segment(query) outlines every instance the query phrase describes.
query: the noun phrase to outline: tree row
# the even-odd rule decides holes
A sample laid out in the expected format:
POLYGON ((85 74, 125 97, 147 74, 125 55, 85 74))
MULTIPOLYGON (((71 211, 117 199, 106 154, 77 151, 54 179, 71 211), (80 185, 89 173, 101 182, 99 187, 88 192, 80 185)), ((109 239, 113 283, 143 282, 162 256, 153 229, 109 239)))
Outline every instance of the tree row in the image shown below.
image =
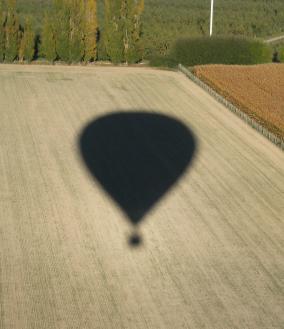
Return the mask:
POLYGON ((45 14, 41 34, 36 36, 32 24, 32 18, 28 17, 23 24, 20 24, 18 14, 16 10, 16 0, 0 1, 0 61, 12 62, 16 60, 23 61, 30 61, 37 57, 43 57, 52 62, 58 60, 70 63, 95 61, 97 58, 97 47, 99 41, 107 57, 111 61, 115 63, 134 63, 139 62, 142 58, 143 52, 143 48, 141 40, 142 32, 141 16, 144 9, 144 0, 104 0, 104 23, 102 28, 99 27, 97 16, 97 5, 96 0, 53 0, 52 6, 45 14))
POLYGON ((26 18, 24 26, 20 26, 18 16, 16 12, 16 6, 15 0, 10 0, 4 4, 0 1, 0 61, 12 62, 17 59, 21 61, 25 60, 30 61, 33 59, 35 52, 35 34, 32 28, 31 22, 29 18, 26 18))

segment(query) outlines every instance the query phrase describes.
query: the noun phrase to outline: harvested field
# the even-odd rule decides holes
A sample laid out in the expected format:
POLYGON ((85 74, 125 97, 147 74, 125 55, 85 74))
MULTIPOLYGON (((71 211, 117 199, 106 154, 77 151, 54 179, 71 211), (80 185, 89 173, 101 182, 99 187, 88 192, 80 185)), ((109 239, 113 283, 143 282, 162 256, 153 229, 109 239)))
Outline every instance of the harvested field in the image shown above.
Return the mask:
MULTIPOLYGON (((137 68, 0 65, 0 329, 234 329, 283 328, 284 318, 284 153, 180 73, 137 68), (137 218, 133 203, 120 207, 126 199, 117 197, 116 201, 108 195, 119 188, 132 199, 133 182, 128 182, 103 189, 105 172, 116 179, 137 173, 142 199, 152 206, 151 190, 144 189, 161 174, 170 174, 179 167, 171 178, 183 173, 179 180, 145 213, 136 228, 142 242, 134 247, 129 242, 137 218), (96 159, 105 159, 105 168, 96 168, 88 152, 88 143, 94 131, 102 151, 96 159), (166 158, 163 148, 172 145, 174 135, 178 141, 166 158), (153 115, 154 130, 143 129, 153 115), (175 155, 180 151, 188 155, 179 162, 175 155), (171 134, 162 133, 167 124, 173 127, 171 134), (150 166, 150 172, 145 170, 154 159, 161 167, 150 166), (136 147, 131 149, 131 133, 138 138, 133 140, 136 147), (114 122, 120 135, 112 135, 114 122), (157 122, 164 123, 156 131, 157 122), (137 167, 129 165, 138 160, 137 167), (116 140, 124 142, 125 149, 116 140), (122 169, 117 161, 121 157, 122 169), (162 147, 158 147, 154 135, 162 147), (98 125, 100 130, 91 130, 98 125)), ((166 178, 158 187, 152 185, 154 192, 172 184, 166 178)))
POLYGON ((218 92, 253 118, 258 122, 280 137, 284 139, 284 64, 264 64, 266 65, 245 66, 213 65, 196 66, 194 70, 196 75, 202 80, 212 87, 218 92))

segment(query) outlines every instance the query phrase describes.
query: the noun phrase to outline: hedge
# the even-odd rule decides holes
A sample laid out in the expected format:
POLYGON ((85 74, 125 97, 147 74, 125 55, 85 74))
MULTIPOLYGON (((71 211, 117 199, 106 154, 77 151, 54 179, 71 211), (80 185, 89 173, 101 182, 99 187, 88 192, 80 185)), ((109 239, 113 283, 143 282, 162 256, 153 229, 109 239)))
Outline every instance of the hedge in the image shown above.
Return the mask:
MULTIPOLYGON (((186 38, 177 40, 169 56, 164 60, 164 64, 168 62, 172 65, 180 63, 186 66, 192 66, 206 64, 231 64, 248 65, 266 63, 272 61, 272 49, 260 40, 252 39, 248 39, 241 37, 198 37, 196 38, 186 38)), ((152 65, 162 63, 161 58, 156 58, 151 61, 152 65)))
POLYGON ((150 65, 155 67, 168 68, 172 68, 176 67, 179 63, 174 59, 168 56, 155 56, 150 59, 150 65))

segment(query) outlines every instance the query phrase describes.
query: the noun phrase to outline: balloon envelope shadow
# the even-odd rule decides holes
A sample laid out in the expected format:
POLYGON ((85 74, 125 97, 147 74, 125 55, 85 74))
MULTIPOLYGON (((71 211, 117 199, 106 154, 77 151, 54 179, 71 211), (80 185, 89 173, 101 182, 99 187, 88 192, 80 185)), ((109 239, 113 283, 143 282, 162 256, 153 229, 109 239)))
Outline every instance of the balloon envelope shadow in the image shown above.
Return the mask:
MULTIPOLYGON (((82 156, 87 167, 94 177, 122 209, 135 227, 155 204, 177 181, 189 166, 196 149, 196 143, 193 133, 182 123, 173 118, 160 114, 145 112, 116 112, 96 119, 86 126, 81 134, 79 143, 82 156)), ((130 245, 139 245, 141 241, 139 234, 134 232, 129 241, 130 245)))

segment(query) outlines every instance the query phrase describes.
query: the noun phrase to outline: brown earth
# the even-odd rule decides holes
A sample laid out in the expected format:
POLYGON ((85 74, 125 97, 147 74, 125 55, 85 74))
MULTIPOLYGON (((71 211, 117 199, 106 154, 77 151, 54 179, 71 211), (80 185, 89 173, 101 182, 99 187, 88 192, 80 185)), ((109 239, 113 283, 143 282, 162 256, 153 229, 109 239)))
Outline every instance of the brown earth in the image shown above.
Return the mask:
MULTIPOLYGON (((0 65, 0 329, 7 329, 207 329, 284 328, 284 153, 220 104, 180 73, 138 68, 98 68, 42 66, 0 65), (81 156, 78 141, 84 127, 97 118, 118 111, 155 113, 172 117, 180 121, 192 131, 197 143, 197 150, 190 166, 178 182, 146 215, 137 228, 144 242, 135 248, 127 244, 134 227, 126 216, 104 191, 87 169, 81 156)), ((140 146, 163 161, 163 153, 148 139, 149 131, 141 129, 140 146)), ((114 169, 112 154, 106 152, 106 168, 112 176, 114 169)), ((141 158, 141 168, 149 162, 141 158)), ((165 163, 165 167, 170 173, 173 168, 165 163)), ((129 193, 130 183, 123 188, 129 193)), ((132 172, 137 168, 126 168, 132 172)))
POLYGON ((197 76, 212 87, 219 93, 225 97, 253 118, 277 135, 284 138, 284 64, 266 64, 264 65, 246 66, 212 65, 196 66, 194 71, 197 76))

